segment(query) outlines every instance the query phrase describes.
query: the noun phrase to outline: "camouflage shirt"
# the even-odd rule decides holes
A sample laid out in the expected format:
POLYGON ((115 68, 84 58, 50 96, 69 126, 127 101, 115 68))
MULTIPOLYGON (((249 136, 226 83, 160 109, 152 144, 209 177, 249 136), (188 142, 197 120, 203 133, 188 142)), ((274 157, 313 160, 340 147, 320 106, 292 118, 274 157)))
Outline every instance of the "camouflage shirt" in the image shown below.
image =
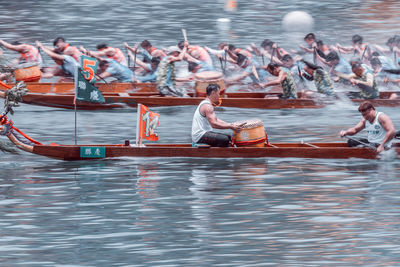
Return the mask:
POLYGON ((315 85, 319 93, 324 94, 330 96, 334 95, 334 91, 331 79, 326 71, 321 69, 317 69, 316 71, 315 69, 313 76, 315 85))
POLYGON ((175 67, 174 63, 169 63, 169 58, 168 56, 163 58, 163 60, 159 63, 156 84, 157 82, 157 87, 162 87, 167 86, 172 88, 175 87, 175 67))
MULTIPOLYGON (((360 89, 360 94, 361 98, 366 99, 373 99, 378 98, 379 94, 378 86, 375 77, 373 77, 373 85, 372 87, 365 85, 361 84, 357 84, 357 85, 360 89)), ((365 82, 368 80, 367 77, 367 75, 373 75, 370 73, 362 73, 364 74, 360 77, 357 77, 356 75, 355 79, 358 80, 365 82)))
POLYGON ((289 99, 289 98, 293 99, 297 99, 297 89, 292 73, 286 69, 282 69, 282 71, 285 71, 287 75, 287 76, 281 83, 282 88, 283 90, 283 94, 282 98, 289 99))

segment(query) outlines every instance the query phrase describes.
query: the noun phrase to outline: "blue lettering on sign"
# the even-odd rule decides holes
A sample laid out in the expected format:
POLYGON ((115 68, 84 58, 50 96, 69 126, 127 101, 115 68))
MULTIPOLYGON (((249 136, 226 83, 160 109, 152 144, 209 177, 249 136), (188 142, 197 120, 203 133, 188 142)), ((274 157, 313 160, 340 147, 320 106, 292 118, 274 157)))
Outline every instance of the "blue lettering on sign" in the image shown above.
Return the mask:
POLYGON ((104 158, 105 156, 105 151, 106 151, 105 147, 80 147, 80 157, 83 158, 104 158))

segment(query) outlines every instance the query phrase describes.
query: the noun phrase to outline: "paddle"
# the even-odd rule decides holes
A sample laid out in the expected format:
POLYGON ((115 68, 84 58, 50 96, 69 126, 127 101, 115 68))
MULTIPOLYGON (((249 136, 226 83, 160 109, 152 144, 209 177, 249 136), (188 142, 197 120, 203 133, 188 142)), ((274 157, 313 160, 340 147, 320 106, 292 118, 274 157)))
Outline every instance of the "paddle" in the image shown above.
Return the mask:
POLYGON ((396 139, 400 139, 400 130, 399 130, 395 132, 394 138, 396 139))
POLYGON ((400 69, 383 69, 383 71, 388 73, 395 74, 400 74, 400 69))
POLYGON ((316 64, 316 54, 317 52, 315 47, 314 46, 313 57, 313 63, 316 64))
POLYGON ((348 139, 359 143, 365 146, 374 150, 375 151, 376 151, 376 147, 373 146, 367 143, 361 141, 357 139, 351 137, 347 135, 344 135, 344 137, 348 138, 348 139))
POLYGON ((273 61, 273 57, 275 53, 275 48, 273 48, 272 51, 270 61, 271 64, 273 61))
POLYGON ((135 84, 136 77, 135 76, 136 60, 137 54, 138 44, 136 44, 135 47, 134 59, 133 72, 133 84, 135 84))
POLYGON ((223 62, 222 58, 219 58, 221 69, 225 75, 225 71, 223 67, 223 62))
POLYGON ((108 84, 108 82, 103 78, 96 74, 95 75, 95 76, 103 81, 104 81, 105 84, 108 84))
POLYGON ((301 73, 300 67, 297 63, 298 74, 302 82, 304 82, 304 79, 301 73))
POLYGON ((368 45, 366 45, 362 54, 361 59, 362 61, 363 59, 363 58, 367 49, 369 48, 368 45))
POLYGON ((260 83, 260 79, 258 75, 258 73, 256 69, 255 65, 252 65, 252 71, 254 75, 258 81, 258 83, 260 83))
POLYGON ((184 39, 184 41, 187 42, 187 36, 186 29, 182 29, 181 28, 184 39))
POLYGON ((227 53, 225 50, 224 57, 224 65, 223 72, 225 75, 226 70, 227 58, 227 53))
POLYGON ((127 54, 128 58, 128 69, 130 66, 130 59, 131 61, 130 54, 128 53, 128 49, 126 46, 125 48, 125 53, 127 54))
POLYGON ((44 66, 45 60, 45 59, 42 52, 42 50, 39 46, 38 51, 42 58, 42 62, 44 66))

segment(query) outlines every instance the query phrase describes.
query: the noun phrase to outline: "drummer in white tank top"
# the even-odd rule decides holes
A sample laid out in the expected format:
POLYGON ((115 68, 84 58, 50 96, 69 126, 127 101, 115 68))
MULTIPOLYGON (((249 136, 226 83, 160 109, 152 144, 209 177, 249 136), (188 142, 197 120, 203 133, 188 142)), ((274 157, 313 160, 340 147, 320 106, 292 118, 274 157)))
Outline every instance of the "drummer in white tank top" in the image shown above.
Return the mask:
POLYGON ((240 126, 233 123, 228 123, 218 118, 214 112, 213 104, 217 104, 219 101, 220 93, 220 89, 219 85, 215 84, 210 84, 206 90, 207 95, 205 100, 202 101, 197 108, 194 114, 192 124, 192 142, 195 143, 203 142, 207 143, 211 145, 220 146, 228 146, 229 140, 226 140, 227 136, 228 135, 212 132, 213 128, 218 129, 231 129, 236 131, 240 130, 240 126), (217 143, 219 139, 225 144, 222 145, 217 143), (207 138, 203 137, 207 134, 207 138))
POLYGON ((340 136, 353 135, 359 132, 365 128, 368 132, 368 142, 374 144, 380 144, 377 148, 378 154, 386 148, 390 148, 395 132, 394 126, 392 120, 385 114, 381 112, 377 112, 374 107, 370 101, 365 101, 361 103, 358 109, 363 117, 361 121, 355 126, 344 131, 340 131, 340 136))

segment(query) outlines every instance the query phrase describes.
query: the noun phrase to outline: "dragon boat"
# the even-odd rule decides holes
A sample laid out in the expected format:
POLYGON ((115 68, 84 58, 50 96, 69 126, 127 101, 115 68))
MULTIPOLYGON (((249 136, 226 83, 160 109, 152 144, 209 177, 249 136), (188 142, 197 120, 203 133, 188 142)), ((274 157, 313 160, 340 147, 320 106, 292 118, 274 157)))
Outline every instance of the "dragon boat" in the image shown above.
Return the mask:
MULTIPOLYGON (((17 133, 9 133, 7 136, 17 147, 27 152, 39 155, 62 160, 82 160, 106 158, 129 157, 189 157, 212 158, 256 158, 279 157, 312 158, 339 159, 352 158, 377 159, 378 155, 375 150, 365 147, 348 147, 347 143, 282 143, 266 144, 262 147, 211 147, 207 145, 201 145, 193 148, 191 144, 148 144, 140 146, 125 144, 97 144, 75 145, 47 144, 38 143, 28 144, 15 135, 17 133)), ((400 153, 400 147, 396 143, 396 153, 400 153)))
MULTIPOLYGON (((82 110, 112 109, 123 108, 136 108, 139 102, 140 103, 150 107, 167 106, 177 106, 198 105, 204 98, 195 92, 189 93, 189 97, 160 96, 154 84, 146 83, 141 84, 121 83, 111 83, 109 84, 98 84, 98 88, 103 94, 105 101, 103 104, 80 101, 76 101, 76 108, 82 110)), ((228 92, 223 95, 221 106, 226 107, 267 109, 319 108, 321 108, 333 102, 333 100, 313 99, 303 97, 302 93, 298 94, 299 99, 281 99, 276 96, 281 92, 275 90, 267 92, 228 92)), ((43 106, 59 108, 74 109, 74 83, 27 83, 28 93, 22 97, 22 103, 43 106)), ((393 92, 381 92, 379 98, 370 101, 376 106, 386 106, 393 107, 400 106, 400 99, 388 99, 393 92)), ((5 92, 13 85, 0 84, 0 97, 5 98, 5 92)), ((358 103, 364 101, 364 99, 352 99, 353 102, 358 103)))
MULTIPOLYGON (((128 140, 120 144, 89 144, 69 145, 50 143, 52 144, 44 144, 33 139, 14 126, 12 122, 4 114, 0 120, 0 133, 8 137, 10 141, 20 149, 27 152, 34 154, 56 159, 69 161, 78 160, 88 160, 125 157, 187 157, 210 158, 264 158, 275 157, 336 159, 356 158, 371 159, 377 159, 379 156, 375 150, 369 147, 350 147, 344 142, 322 143, 324 142, 314 143, 301 142, 297 143, 269 143, 268 141, 247 146, 227 147, 212 147, 208 145, 199 145, 194 147, 190 144, 157 144, 131 145, 128 140)), ((396 143, 393 148, 398 158, 400 151, 400 144, 396 143)))

